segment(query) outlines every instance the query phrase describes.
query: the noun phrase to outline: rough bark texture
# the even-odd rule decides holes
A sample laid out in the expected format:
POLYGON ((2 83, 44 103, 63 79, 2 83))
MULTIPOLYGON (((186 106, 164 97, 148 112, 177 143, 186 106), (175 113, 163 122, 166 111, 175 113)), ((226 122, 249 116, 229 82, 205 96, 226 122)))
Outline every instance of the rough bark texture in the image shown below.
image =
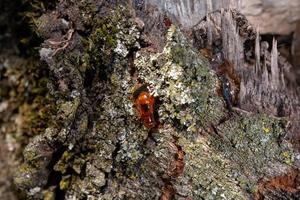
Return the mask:
MULTIPOLYGON (((45 5, 37 1, 22 1, 22 7, 17 10, 31 22, 32 29, 18 35, 11 35, 16 30, 9 30, 3 36, 11 40, 0 40, 2 47, 0 54, 0 96, 1 137, 0 142, 0 199, 158 199, 162 200, 221 199, 300 199, 299 154, 299 122, 300 118, 299 95, 295 78, 291 76, 290 64, 278 54, 275 39, 272 48, 268 48, 244 16, 234 9, 218 9, 224 6, 211 2, 201 18, 192 17, 195 23, 184 26, 185 16, 173 13, 158 1, 81 1, 64 0, 49 2, 45 5), (136 98, 143 91, 155 97, 154 112, 142 116, 138 107, 144 108, 136 98), (31 51, 36 44, 40 45, 37 51, 31 51), (150 126, 148 116, 156 122, 150 126)), ((11 17, 2 15, 1 26, 8 27, 11 17)), ((3 1, 5 7, 16 8, 13 3, 3 1)), ((17 22, 9 27, 18 27, 17 22)), ((185 4, 179 7, 184 10, 185 4)))
POLYGON ((288 35, 292 33, 296 28, 298 22, 299 24, 300 16, 300 1, 296 0, 279 1, 273 0, 255 0, 251 1, 247 0, 242 2, 241 11, 246 15, 249 21, 253 24, 257 25, 261 33, 273 33, 283 35, 288 35))

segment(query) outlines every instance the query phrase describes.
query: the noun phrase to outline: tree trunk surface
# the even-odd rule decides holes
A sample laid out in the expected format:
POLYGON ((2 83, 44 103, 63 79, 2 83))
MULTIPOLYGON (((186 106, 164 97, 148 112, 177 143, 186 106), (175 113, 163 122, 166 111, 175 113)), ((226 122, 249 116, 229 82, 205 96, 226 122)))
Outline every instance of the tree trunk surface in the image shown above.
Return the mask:
POLYGON ((244 5, 237 1, 173 1, 139 0, 133 1, 97 0, 79 1, 65 0, 45 2, 29 1, 11 2, 7 0, 0 3, 4 11, 0 16, 0 25, 5 31, 0 33, 0 153, 0 199, 68 199, 121 199, 197 200, 202 199, 300 199, 300 193, 300 138, 299 131, 300 125, 299 86, 296 75, 297 69, 293 68, 289 59, 282 56, 278 47, 280 42, 275 39, 269 41, 250 23, 245 15, 238 11, 244 5))

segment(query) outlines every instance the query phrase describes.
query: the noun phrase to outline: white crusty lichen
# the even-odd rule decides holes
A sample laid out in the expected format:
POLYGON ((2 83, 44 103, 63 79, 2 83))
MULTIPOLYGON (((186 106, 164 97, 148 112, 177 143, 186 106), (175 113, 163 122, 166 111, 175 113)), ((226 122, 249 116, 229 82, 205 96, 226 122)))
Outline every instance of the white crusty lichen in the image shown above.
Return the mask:
MULTIPOLYGON (((185 153, 184 159, 185 165, 183 174, 173 183, 175 188, 181 188, 181 183, 190 181, 192 188, 187 192, 189 197, 197 199, 249 199, 245 191, 250 193, 255 192, 258 180, 264 177, 269 177, 278 174, 278 168, 272 167, 271 163, 283 170, 294 163, 294 153, 280 140, 284 135, 284 129, 280 126, 281 122, 266 116, 234 114, 223 122, 219 120, 227 114, 223 100, 215 92, 217 78, 205 60, 188 42, 178 28, 172 26, 168 32, 166 45, 161 53, 151 54, 144 53, 137 56, 135 63, 139 76, 148 87, 152 94, 161 100, 158 111, 160 121, 165 125, 159 132, 165 136, 171 135, 179 138, 179 144, 185 153), (166 129, 167 125, 174 128, 170 130, 166 129), (210 130, 213 124, 215 130, 210 130)), ((154 154, 160 156, 166 155, 164 150, 157 149, 154 154)))
POLYGON ((199 128, 207 123, 215 122, 223 117, 224 105, 222 98, 215 94, 215 89, 217 82, 217 78, 213 71, 209 68, 209 64, 192 46, 178 28, 172 25, 167 34, 167 42, 162 52, 152 55, 137 55, 135 62, 139 76, 149 87, 151 93, 162 101, 158 111, 160 120, 164 122, 171 123, 178 120, 181 126, 185 127, 189 132, 196 132, 199 128))

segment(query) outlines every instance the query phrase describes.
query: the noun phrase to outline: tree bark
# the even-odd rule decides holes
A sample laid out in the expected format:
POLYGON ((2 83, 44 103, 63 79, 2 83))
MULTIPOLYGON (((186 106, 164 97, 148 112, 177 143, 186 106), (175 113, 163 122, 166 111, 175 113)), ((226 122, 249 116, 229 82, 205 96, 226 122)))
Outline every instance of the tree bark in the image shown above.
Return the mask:
MULTIPOLYGON (((42 39, 38 51, 39 57, 27 52, 22 57, 16 51, 9 55, 2 53, 3 59, 2 64, 0 112, 1 119, 1 149, 0 159, 4 159, 5 177, 14 177, 4 188, 3 199, 158 199, 163 200, 180 199, 299 199, 299 121, 299 93, 290 71, 290 64, 277 53, 276 40, 269 49, 242 13, 218 4, 203 4, 203 16, 194 17, 188 25, 183 23, 189 18, 181 15, 182 10, 175 15, 157 1, 79 1, 63 0, 45 5, 32 3, 36 15, 31 15, 34 37, 42 39), (13 184, 14 189, 8 189, 13 184)), ((34 44, 29 43, 24 46, 31 49, 34 44)), ((185 9, 185 4, 178 8, 185 9)))

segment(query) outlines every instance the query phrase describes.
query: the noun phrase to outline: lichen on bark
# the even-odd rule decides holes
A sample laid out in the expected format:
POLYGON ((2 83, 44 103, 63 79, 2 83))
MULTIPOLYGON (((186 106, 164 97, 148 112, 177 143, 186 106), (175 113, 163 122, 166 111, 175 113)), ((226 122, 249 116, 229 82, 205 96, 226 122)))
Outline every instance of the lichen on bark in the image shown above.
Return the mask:
POLYGON ((216 91, 220 81, 215 71, 211 69, 210 63, 193 45, 186 33, 173 24, 160 39, 164 41, 161 52, 151 46, 151 41, 147 40, 143 22, 137 18, 132 7, 128 4, 92 0, 77 2, 66 0, 58 3, 55 12, 47 12, 36 21, 36 31, 44 40, 39 52, 42 61, 46 63, 52 77, 47 82, 48 92, 55 101, 50 104, 55 107, 55 113, 49 113, 55 123, 47 123, 47 128, 31 139, 23 153, 24 161, 15 175, 14 182, 18 189, 26 193, 28 199, 60 199, 174 199, 248 199, 259 190, 259 184, 261 180, 283 175, 297 165, 299 156, 285 140, 285 122, 265 115, 247 113, 238 109, 231 111, 227 110, 225 101, 216 91), (141 85, 155 98, 155 119, 158 125, 150 130, 145 127, 136 110, 134 103, 135 93, 141 85))

